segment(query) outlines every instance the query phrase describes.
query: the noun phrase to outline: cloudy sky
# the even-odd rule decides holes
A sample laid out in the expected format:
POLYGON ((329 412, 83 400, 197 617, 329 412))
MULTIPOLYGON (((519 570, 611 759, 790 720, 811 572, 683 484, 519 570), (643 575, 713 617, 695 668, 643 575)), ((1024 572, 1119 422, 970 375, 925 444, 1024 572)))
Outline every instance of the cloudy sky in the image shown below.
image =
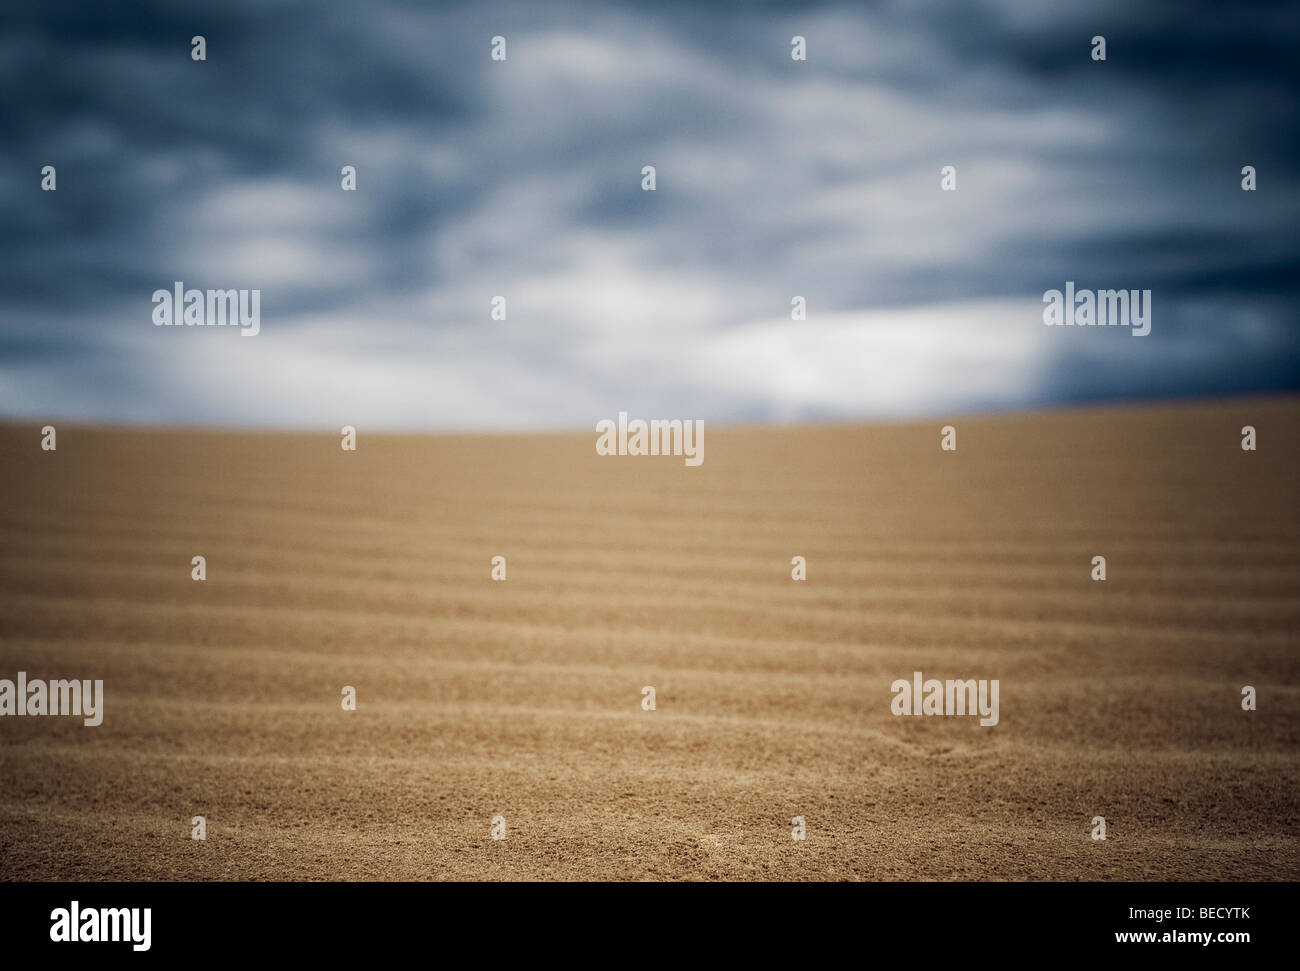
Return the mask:
POLYGON ((938 416, 1085 401, 1300 389, 1299 9, 1294 5, 1017 0, 965 3, 588 3, 564 0, 454 4, 321 2, 46 3, 8 9, 0 43, 0 418, 305 427, 478 428, 588 427, 613 414, 749 422, 938 416), (261 289, 261 333, 153 326, 151 294, 180 280, 188 287, 261 289), (1044 327, 1042 294, 1070 280, 1079 287, 1152 289, 1152 331, 1044 327), (57 191, 40 191, 41 166, 57 166, 57 191), (358 192, 340 190, 340 168, 356 166, 358 192), (957 167, 957 192, 940 191, 942 166, 957 167), (656 165, 658 190, 641 191, 641 167, 656 165), (1257 166, 1258 191, 1241 191, 1244 164, 1257 166), (790 59, 791 36, 807 38, 807 61, 790 59), (807 298, 808 320, 791 321, 792 296, 807 298), (1090 39, 1106 36, 1107 61, 1092 61, 1090 39), (206 37, 207 61, 190 59, 193 35, 206 37), (507 297, 507 320, 490 319, 493 296, 507 297), (492 36, 506 37, 506 61, 490 59, 492 36))

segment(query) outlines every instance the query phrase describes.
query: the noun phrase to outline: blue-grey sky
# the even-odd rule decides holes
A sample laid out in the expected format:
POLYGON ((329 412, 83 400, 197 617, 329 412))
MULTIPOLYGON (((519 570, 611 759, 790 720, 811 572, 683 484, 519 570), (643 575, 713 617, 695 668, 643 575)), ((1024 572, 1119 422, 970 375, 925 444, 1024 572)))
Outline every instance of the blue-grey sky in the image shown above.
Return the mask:
POLYGON ((970 3, 594 3, 560 0, 455 4, 188 0, 172 3, 48 2, 6 10, 0 48, 0 418, 302 427, 481 428, 588 427, 619 412, 725 423, 932 416, 1083 401, 1300 389, 1299 6, 1279 3, 988 0, 970 3), (180 280, 188 287, 261 289, 261 334, 248 339, 227 328, 154 327, 151 294, 180 280), (1152 330, 1044 327, 1042 294, 1070 280, 1079 287, 1151 289, 1152 330), (57 191, 40 191, 41 166, 57 167, 57 191), (357 192, 340 190, 340 168, 357 167, 357 192), (1240 169, 1255 165, 1259 189, 1242 192, 1240 169), (957 167, 957 191, 939 189, 944 165, 957 167), (792 296, 807 298, 808 320, 791 321, 792 296), (191 36, 205 36, 207 61, 191 60, 191 36), (806 37, 807 61, 790 59, 792 36, 806 37), (645 164, 657 166, 657 191, 640 188, 645 164), (492 36, 506 37, 506 61, 490 59, 492 36), (493 296, 507 298, 507 320, 490 319, 493 296), (1092 60, 1092 36, 1106 37, 1107 60, 1092 60))

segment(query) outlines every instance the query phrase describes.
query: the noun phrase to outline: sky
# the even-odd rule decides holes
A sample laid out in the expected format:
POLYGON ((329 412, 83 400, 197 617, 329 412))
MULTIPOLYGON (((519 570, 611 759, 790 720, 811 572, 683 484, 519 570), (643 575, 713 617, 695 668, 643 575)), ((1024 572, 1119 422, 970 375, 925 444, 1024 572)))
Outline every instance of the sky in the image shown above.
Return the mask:
POLYGON ((932 417, 1104 401, 1300 390, 1300 132, 1300 4, 1025 0, 953 3, 590 3, 567 0, 480 3, 46 0, 5 9, 0 53, 0 419, 305 428, 478 429, 587 428, 618 413, 728 424, 932 417), (261 331, 154 326, 152 294, 174 286, 261 290, 261 331), (1151 290, 1151 331, 1043 325, 1043 293, 1066 286, 1151 290), (356 167, 356 192, 340 189, 342 166, 356 167), (656 191, 642 191, 642 166, 656 166, 656 191), (1242 191, 1242 166, 1256 167, 1257 190, 1242 191), (41 191, 44 165, 56 166, 56 191, 41 191), (955 167, 957 191, 941 190, 941 169, 955 167), (806 61, 791 59, 793 36, 806 37, 806 61), (192 36, 205 37, 206 61, 191 59, 192 36), (491 319, 492 297, 506 297, 506 320, 491 319), (807 319, 791 320, 792 297, 805 297, 807 319), (1106 37, 1106 61, 1093 60, 1093 36, 1106 37), (496 35, 505 37, 506 60, 490 57, 496 35))

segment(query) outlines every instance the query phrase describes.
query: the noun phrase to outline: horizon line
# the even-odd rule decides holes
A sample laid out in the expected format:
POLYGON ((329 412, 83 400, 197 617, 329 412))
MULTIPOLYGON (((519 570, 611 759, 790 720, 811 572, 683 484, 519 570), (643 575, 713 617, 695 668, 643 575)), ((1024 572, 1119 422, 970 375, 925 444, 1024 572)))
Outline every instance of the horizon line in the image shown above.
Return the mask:
MULTIPOLYGON (((1150 410, 1230 402, 1276 403, 1300 398, 1300 389, 1288 389, 1223 392, 1219 393, 1124 396, 1035 404, 1028 406, 937 412, 901 417, 841 417, 801 421, 723 420, 683 416, 681 420, 702 420, 718 431, 825 429, 867 426, 895 426, 958 419, 993 420, 1075 413, 1091 413, 1130 409, 1150 410)), ((192 432, 214 434, 337 435, 342 425, 277 425, 192 422, 169 424, 148 420, 91 421, 58 417, 34 418, 0 415, 0 430, 56 424, 78 429, 128 432, 192 432)), ((359 426, 354 422, 345 422, 370 436, 508 437, 531 436, 558 436, 595 433, 595 423, 611 417, 604 415, 593 419, 590 426, 520 427, 419 427, 384 425, 359 426)), ((672 420, 673 416, 629 414, 647 420, 672 420)))

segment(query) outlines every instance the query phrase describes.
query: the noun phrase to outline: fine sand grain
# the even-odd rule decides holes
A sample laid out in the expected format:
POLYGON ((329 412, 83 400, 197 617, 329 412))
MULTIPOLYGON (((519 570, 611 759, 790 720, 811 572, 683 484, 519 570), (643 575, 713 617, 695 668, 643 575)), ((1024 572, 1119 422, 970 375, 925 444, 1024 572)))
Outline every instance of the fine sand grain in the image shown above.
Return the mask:
POLYGON ((338 436, 59 427, 57 452, 41 452, 39 423, 0 428, 0 678, 103 678, 106 716, 98 729, 72 718, 0 717, 0 850, 4 880, 727 879, 1297 880, 1297 781, 1300 776, 1300 402, 1256 399, 956 420, 958 451, 939 450, 941 420, 917 424, 707 430, 704 466, 687 469, 680 458, 597 457, 594 435, 360 436, 356 453, 341 451, 338 436), (934 678, 1000 679, 1000 721, 891 715, 890 683, 917 671, 934 678), (1090 558, 1106 555, 1109 579, 1090 580, 1090 558), (489 579, 492 556, 507 557, 508 581, 489 579), (807 557, 808 581, 790 580, 793 555, 807 557), (1240 449, 1244 424, 1258 428, 1258 451, 1240 449), (1241 710, 1242 686, 1258 688, 1258 711, 1241 710), (207 841, 190 840, 192 816, 207 817, 207 841), (189 578, 194 555, 207 557, 207 582, 189 578), (342 686, 356 686, 358 710, 341 710, 342 686), (644 685, 656 687, 657 711, 640 709, 644 685), (1106 817, 1108 840, 1089 838, 1095 815, 1106 817), (488 837, 495 815, 506 818, 507 840, 488 837), (791 839, 793 816, 806 818, 807 840, 791 839))

